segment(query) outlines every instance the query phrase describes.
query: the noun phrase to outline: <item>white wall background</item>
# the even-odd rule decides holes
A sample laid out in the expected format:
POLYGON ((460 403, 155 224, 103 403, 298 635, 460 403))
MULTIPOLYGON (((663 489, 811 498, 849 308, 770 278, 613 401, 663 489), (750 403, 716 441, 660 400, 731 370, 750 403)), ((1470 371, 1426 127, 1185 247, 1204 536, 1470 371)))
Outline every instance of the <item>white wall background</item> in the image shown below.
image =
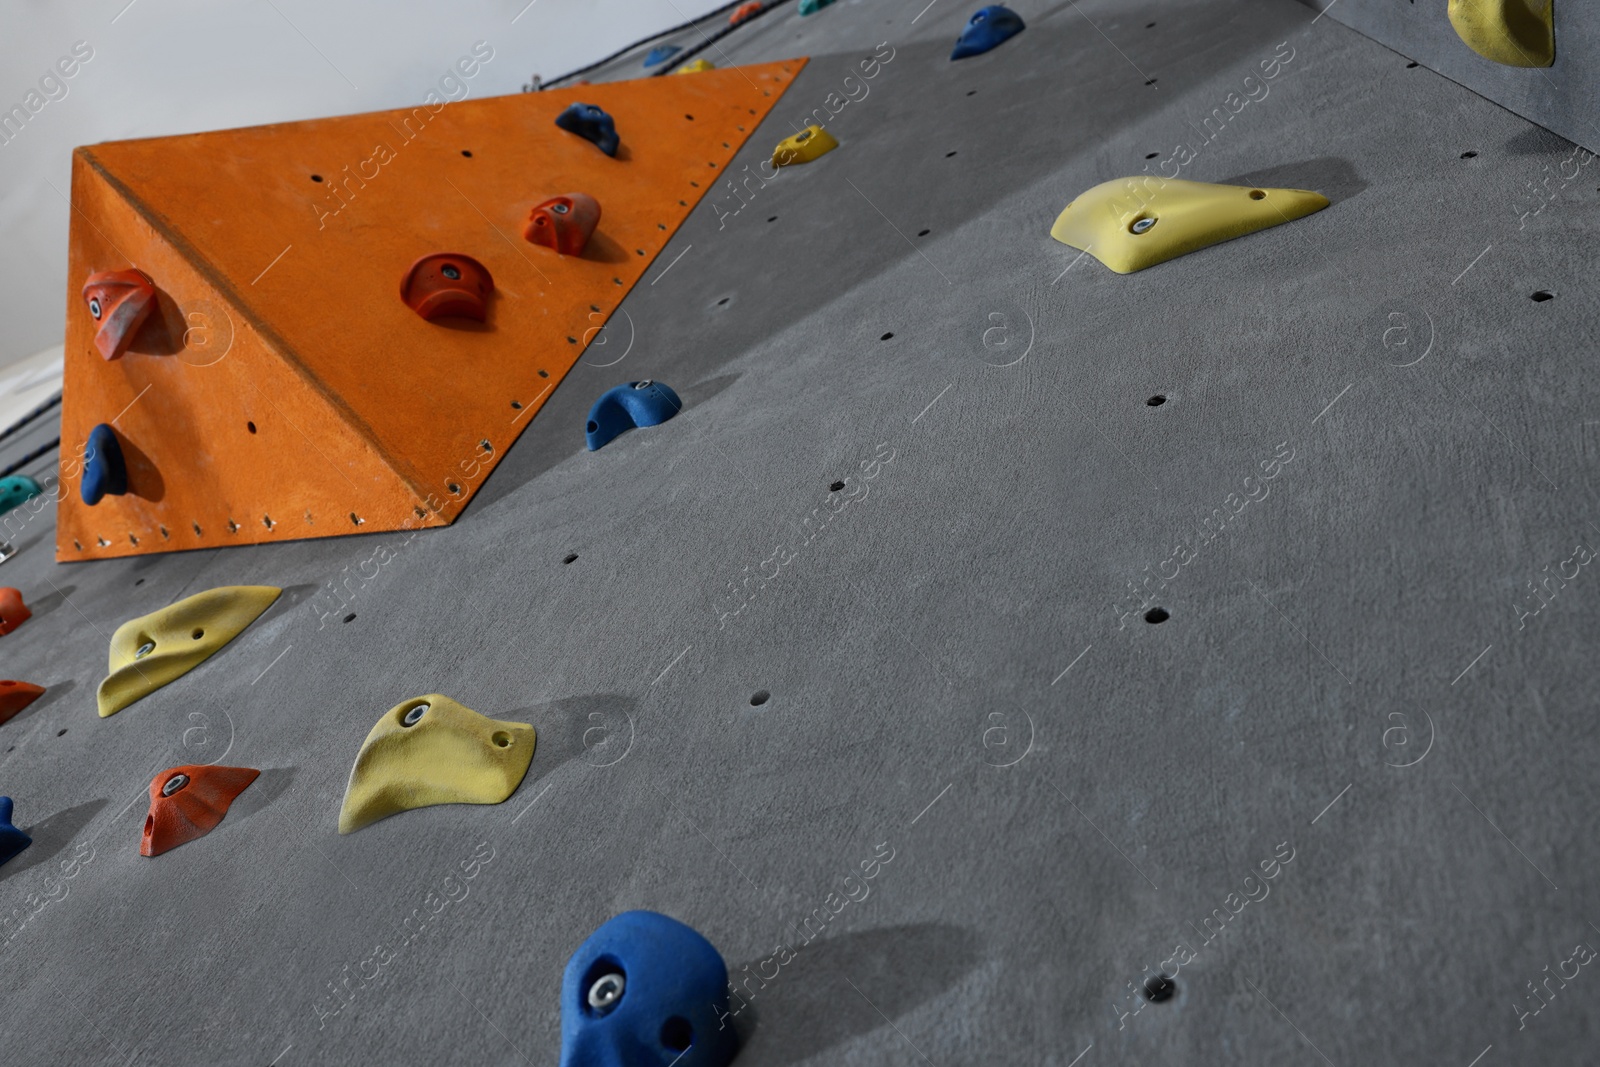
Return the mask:
POLYGON ((94 0, 88 3, 0 0, 0 113, 17 106, 38 108, 0 150, 0 367, 60 342, 65 314, 70 152, 82 144, 352 113, 416 104, 481 39, 494 49, 494 58, 468 84, 471 97, 515 93, 536 71, 548 80, 611 53, 624 45, 722 6, 725 0, 351 0, 332 3, 310 0, 94 0), (55 65, 83 41, 93 56, 64 79, 55 65))

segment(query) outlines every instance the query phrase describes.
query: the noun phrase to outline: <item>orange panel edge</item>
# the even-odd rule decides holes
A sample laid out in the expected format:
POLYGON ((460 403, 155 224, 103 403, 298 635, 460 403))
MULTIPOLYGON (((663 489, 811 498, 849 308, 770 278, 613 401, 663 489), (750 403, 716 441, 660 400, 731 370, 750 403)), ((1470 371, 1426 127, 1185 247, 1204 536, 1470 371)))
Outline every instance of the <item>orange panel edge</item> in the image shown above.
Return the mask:
POLYGON ((447 525, 455 519, 807 63, 798 58, 677 78, 652 78, 223 131, 99 144, 74 151, 56 558, 64 562, 447 525), (473 258, 494 278, 485 321, 425 320, 400 299, 401 282, 413 261, 436 252, 473 258), (81 289, 90 274, 131 268, 147 275, 157 292, 151 312, 117 359, 96 351, 97 322, 81 289), (522 238, 533 205, 575 191, 600 201, 601 221, 583 254, 568 257, 522 238), (127 467, 127 492, 87 505, 79 494, 90 430, 111 424, 127 467), (622 145, 615 159, 553 123, 574 102, 595 103, 614 117, 622 145))

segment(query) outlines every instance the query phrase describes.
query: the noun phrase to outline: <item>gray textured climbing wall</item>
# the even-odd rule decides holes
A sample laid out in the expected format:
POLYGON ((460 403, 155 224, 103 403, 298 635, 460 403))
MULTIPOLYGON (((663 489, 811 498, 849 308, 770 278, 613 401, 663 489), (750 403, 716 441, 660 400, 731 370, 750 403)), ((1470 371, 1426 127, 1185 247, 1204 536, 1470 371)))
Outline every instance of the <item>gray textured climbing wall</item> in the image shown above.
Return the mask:
MULTIPOLYGON (((1016 2, 1029 29, 990 54, 950 64, 947 53, 971 6, 841 1, 810 18, 781 7, 703 53, 721 66, 806 54, 814 57, 733 169, 824 112, 839 150, 703 202, 457 523, 448 529, 70 565, 52 562, 52 510, 17 513, 0 579, 23 590, 35 617, 0 642, 6 673, 51 691, 0 731, 0 785, 36 844, 0 869, 1 1057, 6 1063, 555 1063, 561 965, 594 926, 629 907, 665 911, 706 933, 754 995, 735 1022, 749 1037, 737 1064, 1579 1063, 1597 1036, 1587 985, 1597 850, 1593 484, 1600 418, 1590 365, 1599 323, 1588 255, 1600 217, 1580 191, 1525 213, 1517 190, 1572 146, 1350 29, 1290 2, 1016 2), (529 776, 501 807, 429 807, 338 837, 337 812, 354 752, 382 711, 431 690, 540 734, 529 776), (1333 204, 1310 217, 1123 277, 1047 236, 1057 211, 1101 180, 1177 165, 1184 178, 1321 189, 1333 204), (237 640, 188 676, 106 720, 92 699, 114 627, 189 593, 224 584, 276 584, 286 595, 237 640), (136 851, 151 775, 197 761, 261 768, 217 831, 154 860, 136 851), (679 391, 683 414, 586 453, 584 412, 612 384, 648 376, 679 391), (1153 1003, 1133 983, 1176 971, 1172 996, 1153 1003), (873 879, 847 897, 844 876, 889 851, 873 879)), ((625 56, 592 78, 640 74, 625 56)))
MULTIPOLYGON (((1600 150, 1600 122, 1596 121, 1595 102, 1600 95, 1600 30, 1594 22, 1592 5, 1570 0, 1554 0, 1555 58, 1549 67, 1527 68, 1502 65, 1475 52, 1464 42, 1449 20, 1446 0, 1400 3, 1389 0, 1303 0, 1321 15, 1336 20, 1467 87, 1510 110, 1590 150, 1600 150)), ((1572 183, 1571 168, 1567 168, 1565 185, 1572 183)), ((1556 194, 1557 187, 1548 187, 1548 194, 1556 194)))

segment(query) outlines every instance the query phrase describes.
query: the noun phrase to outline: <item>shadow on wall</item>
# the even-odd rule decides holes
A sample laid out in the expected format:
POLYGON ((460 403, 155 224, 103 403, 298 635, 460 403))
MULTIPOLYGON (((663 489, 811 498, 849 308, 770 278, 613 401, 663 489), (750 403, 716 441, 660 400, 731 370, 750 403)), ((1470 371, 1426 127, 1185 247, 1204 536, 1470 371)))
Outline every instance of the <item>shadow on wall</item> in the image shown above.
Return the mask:
MULTIPOLYGON (((858 1036, 886 1026, 915 1009, 954 988, 980 962, 978 938, 969 930, 949 924, 924 923, 869 930, 797 945, 795 958, 763 989, 759 989, 734 1019, 744 1044, 740 1054, 756 1062, 784 1065, 803 1061, 858 1036)), ((730 978, 746 974, 745 965, 730 970, 730 978)), ((757 973, 752 962, 748 974, 757 973)))
POLYGON ((1313 190, 1322 193, 1334 205, 1358 195, 1367 188, 1368 183, 1361 179, 1350 161, 1336 157, 1319 157, 1312 159, 1265 168, 1230 177, 1219 179, 1217 183, 1243 186, 1313 190))
POLYGON ((98 799, 57 812, 44 819, 22 828, 33 840, 32 845, 13 859, 0 867, 0 883, 54 858, 82 831, 100 810, 110 804, 108 799, 98 799))

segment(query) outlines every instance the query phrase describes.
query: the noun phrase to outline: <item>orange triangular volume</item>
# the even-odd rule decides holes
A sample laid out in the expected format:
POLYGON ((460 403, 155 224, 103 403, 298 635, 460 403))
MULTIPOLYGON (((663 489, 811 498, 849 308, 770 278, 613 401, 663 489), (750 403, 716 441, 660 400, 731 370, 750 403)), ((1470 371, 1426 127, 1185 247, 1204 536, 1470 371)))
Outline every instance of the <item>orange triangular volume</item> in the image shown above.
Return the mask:
POLYGON ((673 79, 653 78, 351 116, 78 148, 74 154, 57 558, 66 561, 448 524, 456 516, 806 62, 798 59, 673 79), (486 321, 426 321, 401 299, 401 284, 419 258, 438 251, 472 257, 493 276, 486 321), (133 267, 153 279, 159 302, 119 360, 106 362, 95 349, 96 322, 80 290, 90 273, 133 267), (564 256, 522 238, 533 207, 574 190, 595 197, 602 209, 600 224, 581 256, 564 256), (127 465, 129 490, 87 507, 77 493, 89 431, 112 422, 127 465), (554 123, 560 111, 581 100, 613 116, 622 146, 615 159, 554 123))

